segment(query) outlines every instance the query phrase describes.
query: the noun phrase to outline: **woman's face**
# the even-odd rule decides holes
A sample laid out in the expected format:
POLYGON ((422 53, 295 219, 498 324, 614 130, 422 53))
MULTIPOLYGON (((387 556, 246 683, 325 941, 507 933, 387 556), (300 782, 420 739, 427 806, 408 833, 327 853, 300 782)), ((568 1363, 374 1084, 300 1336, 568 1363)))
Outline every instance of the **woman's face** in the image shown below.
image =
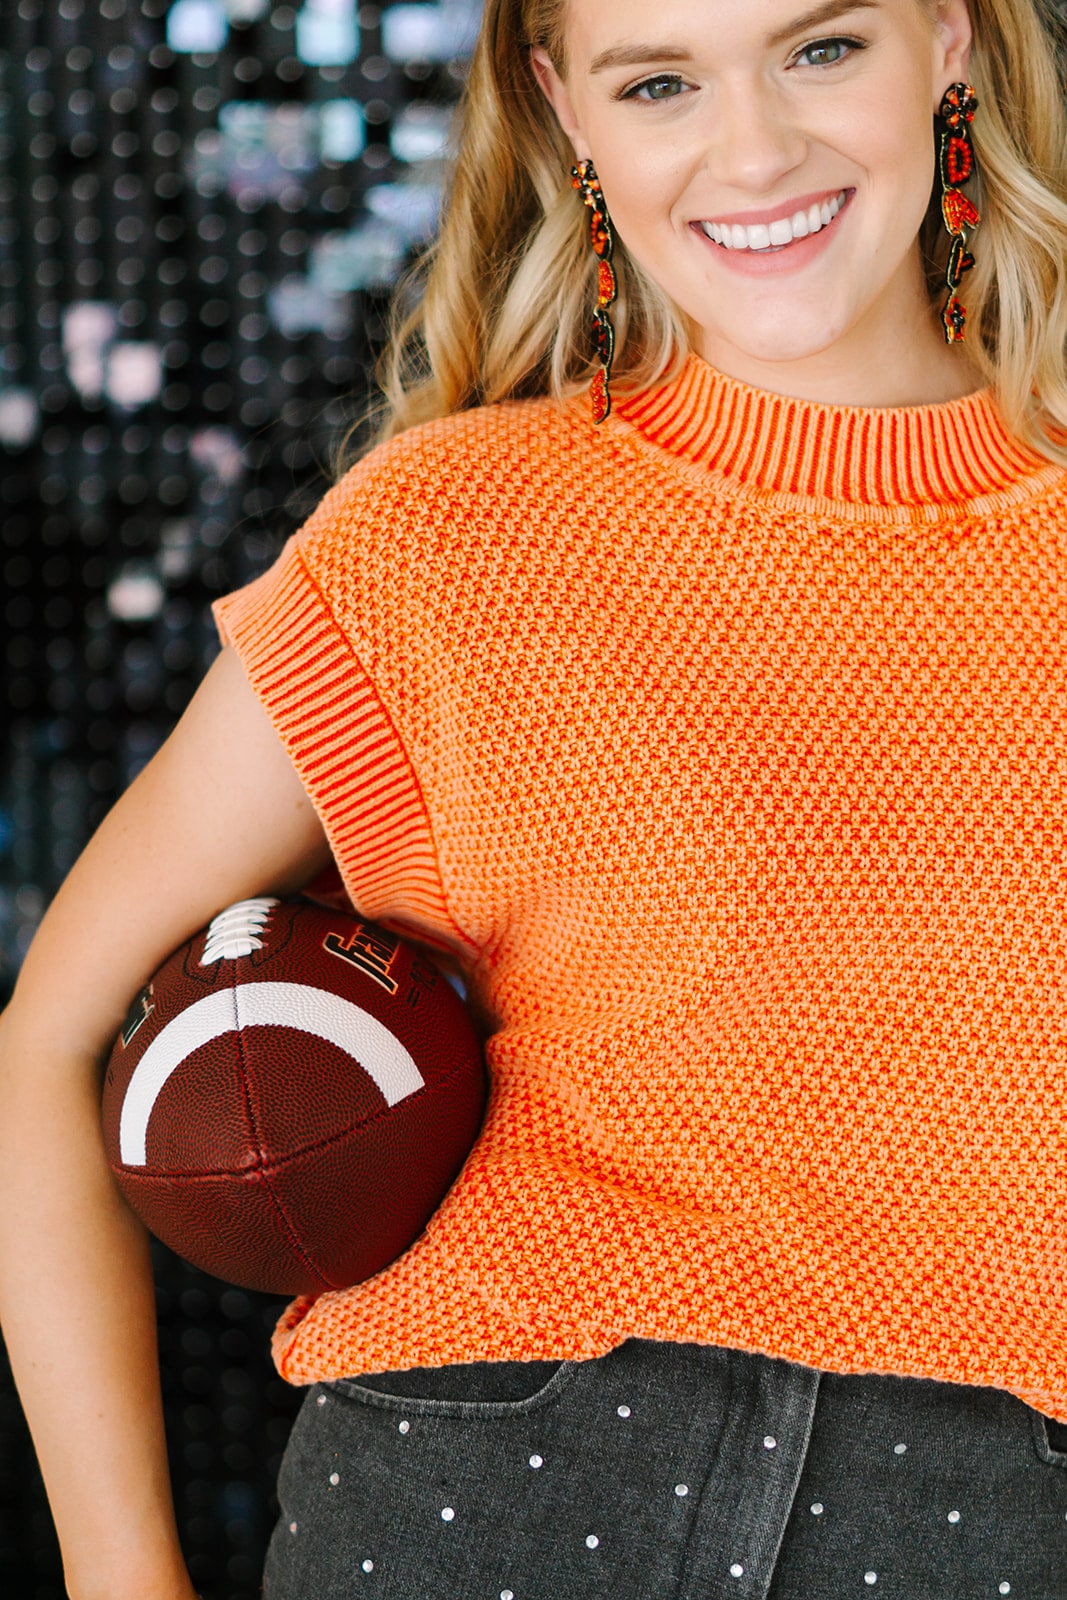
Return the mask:
POLYGON ((694 346, 714 366, 749 383, 807 398, 858 404, 915 404, 968 392, 975 382, 959 349, 948 350, 925 284, 916 237, 929 203, 936 170, 935 114, 947 85, 966 78, 971 32, 965 0, 746 0, 566 0, 566 79, 561 79, 542 50, 533 51, 533 65, 579 158, 593 158, 617 234, 690 321, 694 346))

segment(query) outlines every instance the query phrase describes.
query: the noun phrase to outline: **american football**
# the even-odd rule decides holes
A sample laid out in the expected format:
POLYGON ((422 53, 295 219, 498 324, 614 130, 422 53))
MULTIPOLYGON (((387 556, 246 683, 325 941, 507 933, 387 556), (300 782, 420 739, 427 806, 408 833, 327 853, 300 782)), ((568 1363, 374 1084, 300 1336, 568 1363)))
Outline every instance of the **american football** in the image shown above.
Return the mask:
POLYGON ((115 1177, 128 1202, 155 1235, 191 1263, 234 1284, 271 1293, 311 1294, 360 1282, 388 1265, 415 1240, 455 1179, 478 1133, 487 1093, 481 1043, 463 1001, 436 963, 416 946, 371 922, 306 901, 259 898, 232 905, 169 957, 134 1001, 107 1065, 102 1101, 105 1147, 115 1177))

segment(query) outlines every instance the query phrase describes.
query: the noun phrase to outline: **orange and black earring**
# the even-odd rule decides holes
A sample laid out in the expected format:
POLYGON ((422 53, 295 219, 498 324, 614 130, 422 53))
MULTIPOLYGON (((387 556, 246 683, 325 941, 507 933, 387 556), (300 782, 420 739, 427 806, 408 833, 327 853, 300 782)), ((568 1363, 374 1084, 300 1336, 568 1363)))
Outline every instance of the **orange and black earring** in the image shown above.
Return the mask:
POLYGON ((952 242, 945 281, 949 292, 941 314, 946 341, 949 345, 964 342, 966 311, 956 294, 965 273, 974 267, 975 261, 968 248, 970 235, 982 222, 977 207, 960 189, 974 174, 976 160, 969 130, 979 103, 972 86, 959 82, 948 89, 940 105, 940 118, 946 126, 941 139, 939 167, 942 184, 942 215, 952 242))
POLYGON ((600 424, 610 415, 611 403, 609 384, 614 354, 614 329, 608 313, 618 294, 617 278, 612 263, 614 252, 614 236, 597 174, 591 160, 585 160, 571 170, 574 188, 579 192, 585 205, 590 208, 590 238, 598 263, 598 296, 592 324, 593 350, 602 367, 593 379, 591 394, 594 423, 600 424))

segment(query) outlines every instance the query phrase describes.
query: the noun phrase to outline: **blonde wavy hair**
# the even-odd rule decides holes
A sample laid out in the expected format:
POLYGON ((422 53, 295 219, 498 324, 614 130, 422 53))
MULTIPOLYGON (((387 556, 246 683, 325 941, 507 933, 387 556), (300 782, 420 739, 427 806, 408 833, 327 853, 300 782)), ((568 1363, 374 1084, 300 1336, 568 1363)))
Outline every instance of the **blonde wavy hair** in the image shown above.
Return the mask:
MULTIPOLYGON (((565 76, 563 25, 566 0, 485 0, 483 23, 457 119, 456 154, 438 236, 395 296, 390 338, 377 370, 384 400, 375 417, 377 441, 415 424, 506 399, 574 393, 596 368, 590 352, 590 308, 595 299, 595 260, 588 246, 585 214, 570 181, 573 152, 528 65, 530 45, 541 45, 565 76)), ((979 171, 977 265, 965 282, 969 352, 994 390, 1009 427, 1050 459, 1067 466, 1067 111, 1057 43, 1063 44, 1063 23, 1050 0, 968 0, 975 34, 970 76, 982 104, 972 131, 979 171)), ((674 374, 690 344, 680 312, 619 242, 616 254, 620 282, 613 387, 645 387, 674 374)), ((941 302, 949 241, 941 220, 938 181, 920 236, 932 297, 941 302)), ((940 0, 917 0, 936 15, 940 0)))

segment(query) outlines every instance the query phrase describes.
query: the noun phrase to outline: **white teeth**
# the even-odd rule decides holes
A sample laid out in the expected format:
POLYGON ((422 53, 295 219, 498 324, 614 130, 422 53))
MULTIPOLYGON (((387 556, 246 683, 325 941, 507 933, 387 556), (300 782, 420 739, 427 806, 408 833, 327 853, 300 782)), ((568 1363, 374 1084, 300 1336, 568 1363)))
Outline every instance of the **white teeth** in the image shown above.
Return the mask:
POLYGON ((779 219, 769 225, 763 224, 746 226, 739 224, 704 222, 701 226, 709 239, 726 249, 760 251, 784 247, 793 241, 818 232, 835 218, 846 202, 848 191, 841 191, 831 200, 823 204, 815 203, 806 211, 799 211, 790 218, 779 219))

